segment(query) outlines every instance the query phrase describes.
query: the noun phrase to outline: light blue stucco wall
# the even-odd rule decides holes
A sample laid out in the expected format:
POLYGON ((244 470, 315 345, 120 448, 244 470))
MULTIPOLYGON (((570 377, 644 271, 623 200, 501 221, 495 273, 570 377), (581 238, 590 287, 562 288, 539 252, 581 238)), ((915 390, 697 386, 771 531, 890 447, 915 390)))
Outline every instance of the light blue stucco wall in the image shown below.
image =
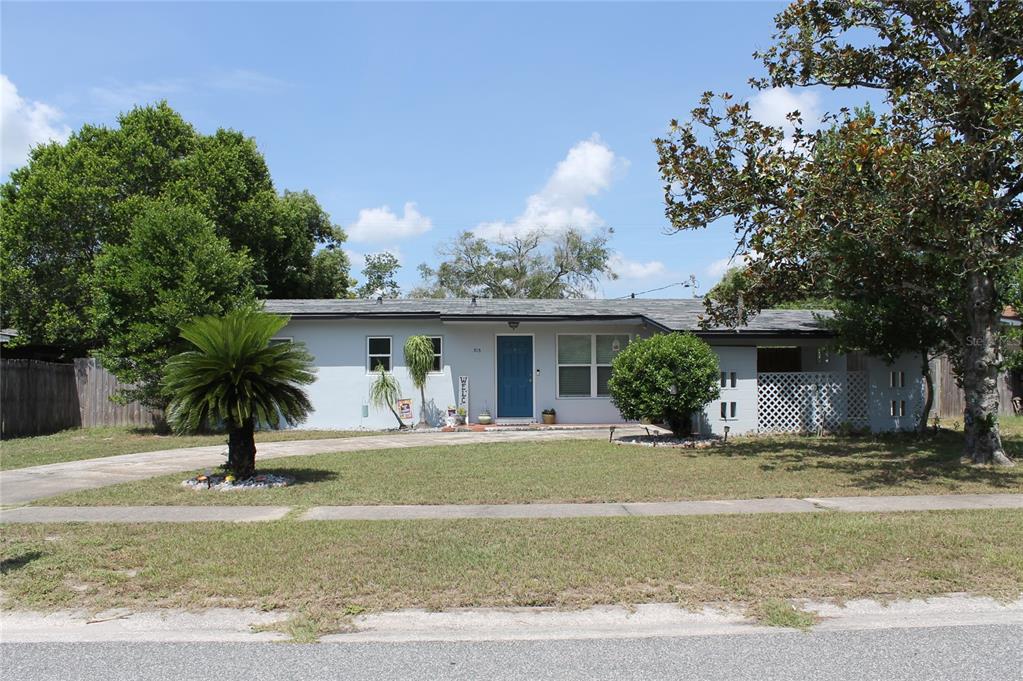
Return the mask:
POLYGON ((469 418, 472 422, 485 407, 496 417, 496 336, 509 334, 532 335, 534 347, 534 419, 540 420, 540 412, 547 407, 556 409, 560 423, 612 423, 621 421, 620 415, 608 398, 557 398, 556 393, 556 338, 558 333, 648 335, 649 331, 638 324, 522 324, 512 331, 506 323, 445 323, 427 320, 294 320, 277 335, 304 342, 315 359, 318 380, 308 389, 315 411, 302 426, 306 428, 392 428, 397 424, 390 411, 375 409, 369 402, 369 389, 374 377, 367 369, 367 337, 391 336, 393 372, 402 387, 402 397, 413 399, 414 414, 418 417, 421 401, 407 374, 401 348, 410 335, 442 336, 443 340, 443 371, 429 377, 426 387, 426 400, 430 410, 439 415, 455 404, 458 376, 470 376, 469 418), (363 406, 368 406, 368 416, 363 416, 363 406))
MULTIPOLYGON (((426 388, 428 410, 437 424, 449 406, 455 406, 458 376, 470 377, 469 417, 472 422, 485 407, 496 416, 496 337, 500 334, 525 334, 534 337, 534 420, 539 421, 542 409, 555 408, 559 423, 621 423, 621 416, 608 397, 557 398, 556 340, 558 333, 650 335, 654 330, 633 322, 603 324, 523 323, 513 330, 504 322, 482 323, 444 323, 438 320, 294 320, 278 335, 306 343, 317 365, 317 381, 307 389, 315 409, 302 428, 346 429, 351 428, 382 429, 397 426, 391 412, 371 406, 368 391, 375 376, 367 368, 367 337, 391 336, 393 373, 402 387, 402 397, 413 399, 413 411, 417 421, 422 400, 405 371, 402 347, 407 337, 419 334, 443 337, 443 370, 429 377, 426 388)), ((759 340, 737 336, 710 340, 728 380, 719 400, 708 405, 701 421, 703 430, 721 434, 726 424, 734 435, 757 431, 757 345, 801 345, 804 371, 846 371, 846 357, 827 350, 825 340, 759 340), (730 386, 730 372, 736 372, 736 388, 730 386), (720 402, 726 402, 726 418, 720 416, 720 402), (736 402, 736 416, 731 417, 730 403, 736 402)), ((877 358, 865 358, 863 364, 870 383, 869 413, 871 430, 911 429, 922 405, 922 386, 918 359, 909 355, 890 367, 877 358), (892 417, 890 413, 892 399, 906 401, 906 416, 892 417), (889 376, 892 370, 905 372, 906 386, 891 388, 889 376)))

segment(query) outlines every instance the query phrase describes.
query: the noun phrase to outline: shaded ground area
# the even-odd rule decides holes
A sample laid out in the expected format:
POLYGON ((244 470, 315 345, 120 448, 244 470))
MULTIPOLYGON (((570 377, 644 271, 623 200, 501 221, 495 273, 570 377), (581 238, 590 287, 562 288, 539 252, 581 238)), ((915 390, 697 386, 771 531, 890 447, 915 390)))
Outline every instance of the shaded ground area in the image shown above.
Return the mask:
MULTIPOLYGON (((6 439, 0 445, 0 471, 46 464, 177 448, 226 444, 226 434, 204 435, 175 435, 159 434, 154 429, 122 427, 97 427, 93 428, 65 430, 51 435, 6 439)), ((376 433, 354 431, 289 430, 259 432, 256 436, 256 443, 345 437, 376 433)))
POLYGON ((187 474, 176 474, 53 497, 37 502, 52 505, 240 505, 457 504, 661 501, 777 497, 1023 492, 1023 466, 1007 469, 966 466, 959 463, 961 434, 947 431, 921 438, 905 435, 860 438, 797 436, 732 439, 724 445, 699 450, 618 445, 596 440, 564 440, 541 442, 509 442, 323 454, 257 462, 260 471, 295 476, 295 487, 267 490, 212 492, 183 489, 179 483, 187 474))
POLYGON ((655 518, 603 518, 560 520, 475 520, 294 522, 288 519, 266 524, 138 525, 20 525, 1 528, 5 608, 61 608, 246 607, 290 610, 305 619, 295 627, 320 631, 335 627, 342 618, 368 610, 477 606, 581 606, 611 603, 740 601, 756 602, 774 598, 848 598, 879 595, 912 596, 962 591, 1014 598, 1023 588, 1023 510, 977 511, 888 514, 810 514, 655 518))

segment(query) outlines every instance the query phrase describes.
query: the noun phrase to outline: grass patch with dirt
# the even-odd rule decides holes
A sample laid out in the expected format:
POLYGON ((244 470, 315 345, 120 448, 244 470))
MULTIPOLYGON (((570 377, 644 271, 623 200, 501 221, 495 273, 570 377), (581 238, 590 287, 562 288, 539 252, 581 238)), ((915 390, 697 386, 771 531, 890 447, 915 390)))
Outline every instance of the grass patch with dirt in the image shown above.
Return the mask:
POLYGON ((962 591, 1014 599, 1023 589, 1023 511, 981 510, 949 512, 524 520, 461 520, 362 522, 299 522, 288 520, 262 524, 12 525, 0 527, 0 585, 5 595, 4 608, 57 609, 248 607, 290 611, 304 637, 336 627, 353 613, 414 607, 551 606, 567 607, 673 601, 686 605, 720 601, 763 604, 763 619, 787 625, 805 625, 797 613, 780 611, 776 599, 886 597, 914 597, 962 591))
MULTIPOLYGON (((6 439, 0 442, 0 471, 47 464, 169 449, 226 444, 226 434, 202 435, 179 435, 161 434, 152 429, 124 427, 96 427, 61 431, 52 435, 6 439)), ((263 431, 256 434, 257 443, 264 442, 345 437, 373 433, 352 431, 310 430, 283 430, 279 431, 263 431)))
POLYGON ((618 445, 596 440, 576 440, 430 447, 311 455, 256 463, 260 471, 294 476, 298 483, 288 488, 223 492, 185 489, 180 484, 186 472, 62 495, 37 502, 50 505, 313 505, 657 501, 692 499, 1023 492, 1023 466, 1005 469, 961 465, 959 434, 948 431, 922 438, 905 435, 874 437, 783 437, 737 438, 722 445, 700 450, 618 445))

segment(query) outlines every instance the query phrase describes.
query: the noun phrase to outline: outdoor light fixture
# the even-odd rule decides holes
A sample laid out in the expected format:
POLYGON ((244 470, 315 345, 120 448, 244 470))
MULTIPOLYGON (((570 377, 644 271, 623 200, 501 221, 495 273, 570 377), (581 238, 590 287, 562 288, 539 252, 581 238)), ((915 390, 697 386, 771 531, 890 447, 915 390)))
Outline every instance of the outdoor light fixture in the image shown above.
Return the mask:
POLYGON ((517 329, 519 326, 519 322, 517 321, 508 321, 508 326, 513 330, 517 329))
POLYGON ((730 426, 726 425, 723 427, 724 437, 724 441, 727 442, 727 438, 730 431, 730 426))

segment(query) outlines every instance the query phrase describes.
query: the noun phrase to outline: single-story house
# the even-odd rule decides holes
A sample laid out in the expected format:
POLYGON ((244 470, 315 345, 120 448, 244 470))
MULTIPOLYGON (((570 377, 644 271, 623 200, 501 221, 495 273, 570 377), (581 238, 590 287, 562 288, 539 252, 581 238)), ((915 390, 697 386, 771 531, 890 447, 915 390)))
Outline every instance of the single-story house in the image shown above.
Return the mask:
POLYGON ((318 380, 308 388, 314 410, 304 428, 394 428, 394 416, 387 410, 373 407, 368 397, 374 369, 382 363, 400 381, 403 397, 412 400, 412 414, 418 420, 421 401, 404 368, 403 343, 412 334, 432 337, 436 354, 434 370, 426 385, 427 410, 436 425, 452 407, 465 406, 470 424, 486 409, 498 423, 540 422, 543 409, 555 409, 559 424, 612 424, 624 421, 607 394, 612 358, 632 340, 663 332, 688 331, 704 339, 719 357, 721 397, 707 406, 698 426, 705 432, 734 433, 833 430, 846 426, 882 431, 914 428, 924 399, 919 357, 908 355, 890 365, 875 357, 834 353, 818 313, 804 310, 766 310, 739 329, 701 328, 705 307, 700 299, 545 300, 481 299, 266 300, 264 310, 292 317, 278 339, 304 342, 315 359, 318 380))

